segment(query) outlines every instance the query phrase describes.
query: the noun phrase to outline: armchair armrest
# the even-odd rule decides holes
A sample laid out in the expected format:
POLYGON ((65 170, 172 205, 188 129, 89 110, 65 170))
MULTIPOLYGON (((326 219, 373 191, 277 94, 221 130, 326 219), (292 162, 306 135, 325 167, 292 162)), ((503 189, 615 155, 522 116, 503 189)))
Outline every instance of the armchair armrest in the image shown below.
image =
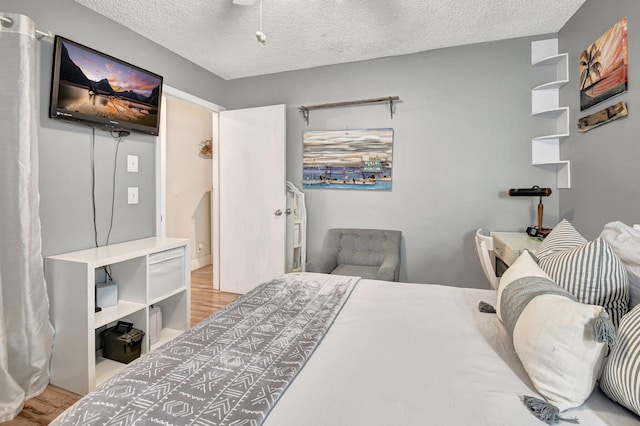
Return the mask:
POLYGON ((378 270, 377 274, 376 279, 380 280, 391 281, 398 281, 399 275, 400 256, 393 254, 385 256, 383 262, 378 270))
POLYGON ((307 261, 304 269, 308 272, 329 273, 335 269, 338 265, 338 261, 337 250, 329 250, 325 249, 317 256, 307 261))

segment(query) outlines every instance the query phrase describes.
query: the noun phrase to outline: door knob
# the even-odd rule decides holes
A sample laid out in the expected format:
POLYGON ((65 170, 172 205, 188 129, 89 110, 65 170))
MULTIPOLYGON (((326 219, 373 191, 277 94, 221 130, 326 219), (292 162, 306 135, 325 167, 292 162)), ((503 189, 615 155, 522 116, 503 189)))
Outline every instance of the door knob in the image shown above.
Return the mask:
POLYGON ((285 211, 286 216, 287 215, 290 215, 292 213, 292 209, 291 208, 287 208, 285 211))
POLYGON ((274 214, 276 216, 281 216, 283 213, 281 209, 279 209, 275 211, 274 214))

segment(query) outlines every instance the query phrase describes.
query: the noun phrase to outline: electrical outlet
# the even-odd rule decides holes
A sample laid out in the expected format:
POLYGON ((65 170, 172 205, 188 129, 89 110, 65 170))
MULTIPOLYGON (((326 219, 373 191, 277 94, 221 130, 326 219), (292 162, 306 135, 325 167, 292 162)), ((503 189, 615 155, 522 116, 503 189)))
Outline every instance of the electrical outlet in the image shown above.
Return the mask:
POLYGON ((138 187, 128 187, 128 204, 137 204, 139 203, 138 192, 138 187))
POLYGON ((127 158, 127 171, 129 172, 133 172, 137 173, 138 171, 138 156, 136 155, 128 155, 127 158))

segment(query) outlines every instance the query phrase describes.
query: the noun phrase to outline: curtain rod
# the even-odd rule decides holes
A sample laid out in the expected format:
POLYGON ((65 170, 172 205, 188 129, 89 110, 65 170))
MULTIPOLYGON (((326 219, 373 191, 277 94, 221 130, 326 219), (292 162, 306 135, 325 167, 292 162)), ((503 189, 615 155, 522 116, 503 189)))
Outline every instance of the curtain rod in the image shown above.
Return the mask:
MULTIPOLYGON (((48 38, 53 38, 53 34, 50 32, 44 32, 37 29, 35 29, 35 35, 37 39, 48 38)), ((0 21, 2 22, 2 26, 4 26, 8 28, 13 26, 14 22, 14 20, 10 18, 4 16, 0 16, 0 21)))

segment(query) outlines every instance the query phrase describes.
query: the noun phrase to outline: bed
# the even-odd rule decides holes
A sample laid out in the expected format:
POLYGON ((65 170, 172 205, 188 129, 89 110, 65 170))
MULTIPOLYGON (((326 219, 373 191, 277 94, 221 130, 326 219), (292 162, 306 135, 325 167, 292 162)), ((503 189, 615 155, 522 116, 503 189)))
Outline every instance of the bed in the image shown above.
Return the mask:
MULTIPOLYGON (((479 312, 478 305, 481 301, 496 305, 497 291, 420 284, 400 283, 309 273, 286 274, 261 285, 179 337, 141 358, 76 403, 54 421, 53 425, 79 424, 250 425, 282 426, 293 425, 541 425, 522 402, 523 395, 536 395, 536 391, 516 354, 508 332, 495 314, 479 312), (253 317, 254 313, 267 319, 265 323, 253 317), (226 358, 222 364, 213 362, 213 358, 226 358), (282 361, 265 367, 273 358, 282 361), (230 369, 242 364, 240 373, 230 369), (225 399, 213 398, 227 392, 225 399), (239 343, 234 347, 224 346, 232 342, 239 343)), ((597 387, 584 405, 570 411, 569 417, 577 417, 582 425, 640 425, 640 417, 610 400, 597 387)))

